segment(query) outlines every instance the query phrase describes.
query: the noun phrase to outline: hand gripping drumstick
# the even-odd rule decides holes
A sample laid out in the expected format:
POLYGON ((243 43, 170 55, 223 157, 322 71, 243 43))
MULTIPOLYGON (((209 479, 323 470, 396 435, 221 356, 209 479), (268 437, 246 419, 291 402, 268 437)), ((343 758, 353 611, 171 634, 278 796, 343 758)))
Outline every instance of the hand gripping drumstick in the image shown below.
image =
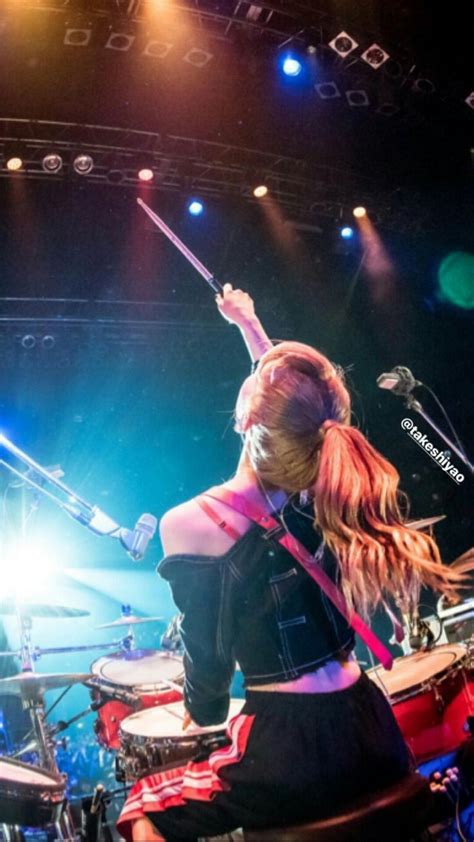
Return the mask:
POLYGON ((222 293, 222 286, 216 279, 190 250, 166 224, 141 198, 137 198, 137 203, 145 212, 153 222, 162 232, 177 248, 186 258, 205 280, 216 293, 222 293))

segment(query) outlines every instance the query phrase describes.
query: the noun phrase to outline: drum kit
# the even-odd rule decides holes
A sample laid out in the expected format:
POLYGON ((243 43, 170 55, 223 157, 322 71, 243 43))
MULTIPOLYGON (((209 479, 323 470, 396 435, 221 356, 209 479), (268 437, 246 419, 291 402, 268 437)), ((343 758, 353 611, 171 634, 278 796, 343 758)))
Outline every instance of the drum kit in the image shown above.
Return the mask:
MULTIPOLYGON (((182 687, 184 676, 182 655, 176 650, 176 619, 171 620, 172 644, 170 649, 141 649, 135 647, 135 628, 140 624, 161 621, 160 617, 139 617, 132 614, 129 606, 122 606, 122 615, 112 622, 100 625, 99 629, 126 629, 123 639, 111 643, 47 648, 35 646, 32 640, 33 617, 65 619, 86 616, 89 612, 58 605, 23 603, 0 601, 0 614, 17 615, 21 641, 19 649, 0 652, 0 658, 15 657, 21 660, 21 672, 0 680, 0 696, 17 696, 29 717, 31 728, 21 745, 0 756, 0 835, 4 842, 19 842, 24 839, 24 828, 47 830, 50 838, 66 842, 79 839, 89 842, 98 842, 105 818, 105 807, 115 795, 123 796, 130 785, 146 774, 170 768, 227 744, 226 729, 229 718, 240 711, 244 700, 232 700, 228 721, 218 726, 202 727, 192 725, 184 733, 182 729, 184 710, 182 687), (68 777, 60 772, 56 761, 57 735, 92 711, 96 713, 94 725, 95 738, 102 748, 115 753, 116 779, 122 786, 110 794, 99 785, 90 800, 97 815, 95 823, 82 821, 82 831, 76 830, 73 811, 67 796, 68 777), (92 703, 67 722, 48 723, 44 696, 48 691, 66 688, 76 684, 85 685, 90 691, 92 703), (114 649, 91 663, 89 673, 37 673, 35 663, 42 655, 62 655, 96 649, 114 649)), ((7 720, 3 726, 7 732, 9 725, 7 720)))
MULTIPOLYGON (((129 606, 122 606, 121 616, 96 628, 124 630, 124 637, 113 642, 67 647, 35 647, 32 634, 34 618, 72 619, 88 615, 87 611, 56 605, 0 600, 0 614, 17 616, 20 644, 19 649, 0 652, 0 658, 17 657, 21 663, 20 673, 0 679, 0 696, 20 699, 31 728, 20 746, 7 739, 8 715, 1 724, 6 752, 0 755, 0 835, 4 842, 24 842, 24 828, 34 828, 61 842, 112 840, 112 835, 105 836, 106 819, 105 810, 113 797, 125 795, 128 787, 147 774, 163 771, 207 754, 226 744, 229 719, 239 713, 244 700, 232 698, 227 721, 217 726, 182 729, 184 711, 183 694, 184 669, 177 620, 173 618, 161 640, 162 649, 135 648, 135 629, 142 624, 162 621, 159 617, 136 617, 129 606), (96 714, 94 729, 96 744, 115 755, 115 777, 120 787, 110 793, 99 784, 88 802, 94 821, 82 821, 82 831, 76 831, 73 799, 68 800, 68 778, 57 766, 58 735, 92 711, 96 714), (79 683, 89 688, 92 703, 67 722, 48 723, 48 716, 61 697, 46 711, 45 696, 51 690, 61 690, 79 683), (89 651, 101 649, 101 656, 92 662, 88 673, 38 673, 34 668, 39 657, 89 651)), ((418 765, 457 749, 474 731, 474 638, 433 646, 433 634, 424 648, 396 659, 391 672, 375 666, 367 674, 385 693, 418 765)), ((457 618, 473 610, 470 600, 457 608, 457 618)))

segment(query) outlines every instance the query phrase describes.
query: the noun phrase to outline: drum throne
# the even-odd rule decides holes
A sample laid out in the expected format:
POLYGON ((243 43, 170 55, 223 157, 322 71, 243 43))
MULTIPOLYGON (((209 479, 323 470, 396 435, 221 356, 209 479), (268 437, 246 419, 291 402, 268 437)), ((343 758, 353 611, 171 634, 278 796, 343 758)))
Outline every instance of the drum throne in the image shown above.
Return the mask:
POLYGON ((350 804, 341 812, 325 819, 293 827, 249 830, 244 830, 243 837, 246 842, 383 842, 420 842, 427 838, 425 832, 428 825, 433 802, 433 797, 428 782, 417 773, 413 773, 390 787, 371 794, 350 804))

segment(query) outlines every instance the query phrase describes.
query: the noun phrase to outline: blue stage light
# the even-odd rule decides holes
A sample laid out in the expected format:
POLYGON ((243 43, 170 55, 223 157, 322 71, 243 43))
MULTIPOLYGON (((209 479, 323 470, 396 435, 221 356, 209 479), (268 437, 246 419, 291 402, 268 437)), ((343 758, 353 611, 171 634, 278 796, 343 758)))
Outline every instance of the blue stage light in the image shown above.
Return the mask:
POLYGON ((341 236, 345 239, 350 239, 354 236, 354 231, 350 226, 346 226, 342 228, 340 232, 341 236))
POLYGON ((283 65, 283 71, 287 76, 294 77, 298 76, 302 70, 302 63, 297 59, 288 55, 284 60, 283 65))
POLYGON ((189 203, 188 208, 189 213, 194 216, 198 216, 203 212, 204 208, 203 203, 197 200, 194 200, 189 203))

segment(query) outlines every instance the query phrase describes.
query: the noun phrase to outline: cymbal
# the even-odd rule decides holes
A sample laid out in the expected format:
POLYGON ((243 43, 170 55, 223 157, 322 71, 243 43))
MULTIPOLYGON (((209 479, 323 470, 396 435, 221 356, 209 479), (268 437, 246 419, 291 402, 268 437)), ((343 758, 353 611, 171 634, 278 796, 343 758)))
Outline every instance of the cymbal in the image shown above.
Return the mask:
POLYGON ((133 615, 123 616, 115 620, 108 623, 102 624, 96 627, 98 629, 113 628, 152 622, 164 621, 164 617, 140 617, 133 615))
POLYGON ((14 615, 18 612, 23 615, 40 618, 71 618, 87 616, 91 613, 87 610, 68 607, 59 605, 35 603, 23 602, 18 602, 13 599, 0 600, 0 614, 9 615, 14 615))
POLYGON ((447 515, 440 515, 408 522, 407 521, 405 525, 409 528, 419 530, 426 528, 432 525, 445 519, 447 515))
POLYGON ((20 695, 27 698, 35 698, 42 695, 47 691, 62 688, 77 683, 84 683, 94 677, 90 674, 86 673, 54 673, 46 674, 36 673, 29 671, 25 671, 12 676, 0 679, 0 694, 13 695, 20 695))

